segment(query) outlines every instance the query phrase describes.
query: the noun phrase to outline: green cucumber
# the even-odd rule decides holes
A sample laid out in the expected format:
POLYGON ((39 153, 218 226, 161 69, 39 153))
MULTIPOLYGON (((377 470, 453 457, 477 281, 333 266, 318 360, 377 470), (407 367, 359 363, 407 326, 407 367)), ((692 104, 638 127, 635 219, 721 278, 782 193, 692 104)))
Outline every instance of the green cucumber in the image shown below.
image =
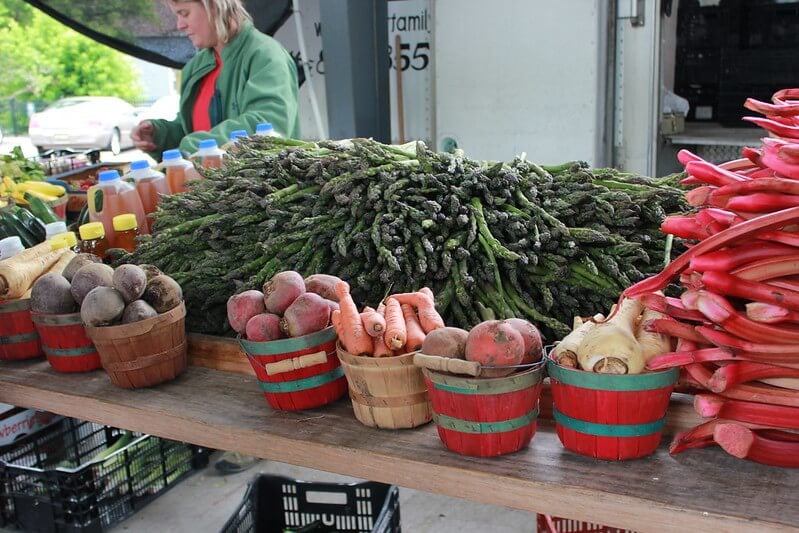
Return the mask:
POLYGON ((27 248, 34 246, 39 243, 34 236, 14 214, 10 212, 0 212, 0 216, 3 220, 7 227, 11 228, 14 234, 20 237, 23 245, 27 248))
POLYGON ((51 207, 43 200, 27 191, 24 194, 25 201, 28 201, 30 211, 45 224, 55 222, 61 220, 55 213, 51 207))
POLYGON ((46 228, 44 223, 37 217, 25 208, 14 209, 14 214, 34 236, 40 243, 46 239, 46 228))

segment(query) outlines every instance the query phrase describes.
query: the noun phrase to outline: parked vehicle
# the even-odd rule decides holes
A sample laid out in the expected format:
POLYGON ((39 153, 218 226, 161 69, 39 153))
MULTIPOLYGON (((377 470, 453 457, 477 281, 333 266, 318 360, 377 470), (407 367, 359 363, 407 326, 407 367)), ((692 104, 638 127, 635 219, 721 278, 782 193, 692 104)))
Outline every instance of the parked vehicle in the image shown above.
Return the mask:
POLYGON ((78 150, 100 149, 109 150, 115 155, 120 153, 122 149, 131 148, 133 144, 130 134, 132 129, 139 121, 134 107, 118 97, 85 96, 64 98, 55 102, 43 111, 32 115, 30 119, 28 131, 31 143, 40 151, 65 149, 78 150))
POLYGON ((179 102, 180 98, 178 94, 170 94, 158 98, 152 105, 140 109, 138 115, 138 120, 155 119, 159 119, 174 120, 178 114, 179 108, 179 102))

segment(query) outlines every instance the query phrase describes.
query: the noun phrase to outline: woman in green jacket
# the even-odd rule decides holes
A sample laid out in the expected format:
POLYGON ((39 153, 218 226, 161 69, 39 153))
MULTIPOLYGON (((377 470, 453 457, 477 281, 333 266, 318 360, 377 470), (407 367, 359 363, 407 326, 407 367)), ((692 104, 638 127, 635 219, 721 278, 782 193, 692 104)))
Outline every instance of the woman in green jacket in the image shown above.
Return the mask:
POLYGON ((228 141, 231 131, 242 129, 252 133, 258 123, 271 122, 278 133, 286 137, 299 138, 297 70, 294 60, 281 44, 256 29, 241 0, 165 0, 177 18, 177 29, 185 33, 199 51, 182 69, 180 111, 175 120, 144 120, 133 129, 132 137, 137 148, 160 156, 160 152, 177 147, 189 154, 196 151, 200 140, 214 138, 220 146, 228 141))

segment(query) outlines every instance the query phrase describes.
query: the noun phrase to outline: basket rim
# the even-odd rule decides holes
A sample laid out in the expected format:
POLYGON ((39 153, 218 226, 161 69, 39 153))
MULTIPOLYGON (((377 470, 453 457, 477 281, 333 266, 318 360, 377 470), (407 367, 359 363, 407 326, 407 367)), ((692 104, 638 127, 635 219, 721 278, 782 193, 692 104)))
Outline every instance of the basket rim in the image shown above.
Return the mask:
MULTIPOLYGON (((118 338, 123 335, 123 331, 134 326, 138 329, 148 326, 154 326, 159 322, 176 317, 181 318, 186 316, 185 302, 181 301, 179 305, 172 309, 166 312, 144 320, 125 324, 106 326, 94 326, 84 325, 88 335, 93 341, 95 336, 99 333, 98 338, 102 340, 109 338, 118 338)), ((148 330, 152 331, 152 327, 148 330)))
POLYGON ((334 326, 327 326, 326 328, 303 336, 286 338, 269 341, 250 341, 242 338, 241 333, 237 334, 236 338, 240 346, 247 354, 255 356, 276 355, 290 353, 314 347, 319 346, 337 338, 334 326))
POLYGON ((6 299, 0 299, 0 312, 7 312, 22 311, 29 310, 31 301, 30 297, 26 298, 6 299))
POLYGON ((579 386, 596 390, 619 391, 640 391, 656 389, 674 385, 679 377, 679 368, 673 368, 646 372, 638 374, 601 374, 563 366, 550 357, 551 350, 545 358, 548 376, 568 385, 579 386))

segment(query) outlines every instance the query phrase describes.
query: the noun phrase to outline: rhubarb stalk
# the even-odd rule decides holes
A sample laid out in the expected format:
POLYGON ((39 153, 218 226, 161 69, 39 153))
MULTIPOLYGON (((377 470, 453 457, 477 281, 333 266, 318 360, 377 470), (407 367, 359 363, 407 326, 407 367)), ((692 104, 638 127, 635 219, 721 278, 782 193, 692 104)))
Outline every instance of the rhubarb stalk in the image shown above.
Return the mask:
POLYGON ((760 463, 773 466, 795 468, 799 467, 799 442, 792 442, 772 439, 759 435, 754 431, 739 424, 726 423, 717 425, 714 429, 713 438, 726 452, 738 458, 747 459, 760 463))

